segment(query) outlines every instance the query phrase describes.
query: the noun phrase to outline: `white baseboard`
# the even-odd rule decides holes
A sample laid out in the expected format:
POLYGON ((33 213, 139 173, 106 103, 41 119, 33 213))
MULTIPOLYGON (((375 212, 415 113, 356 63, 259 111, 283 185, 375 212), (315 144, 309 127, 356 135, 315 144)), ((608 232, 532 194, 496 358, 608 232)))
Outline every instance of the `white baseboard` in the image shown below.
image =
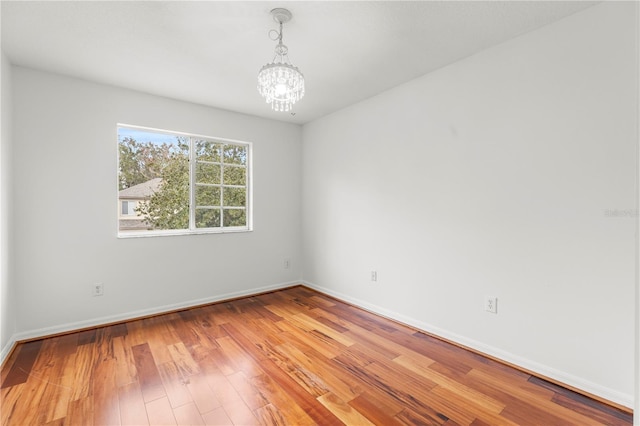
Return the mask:
POLYGON ((16 342, 44 337, 67 332, 93 327, 97 327, 105 325, 134 319, 193 307, 222 301, 281 289, 301 284, 301 281, 292 281, 235 292, 227 293, 206 298, 193 300, 130 312, 109 316, 94 318, 89 320, 81 321, 21 332, 12 335, 8 342, 0 353, 0 364, 2 364, 16 342))
POLYGON ((0 365, 2 365, 7 356, 8 356, 15 345, 16 343, 15 335, 14 335, 9 338, 9 339, 5 346, 1 349, 0 354, 0 365))
POLYGON ((377 314, 400 322, 415 328, 437 336, 522 368, 592 394, 631 409, 634 402, 634 396, 605 387, 576 376, 513 354, 472 339, 446 330, 421 321, 350 296, 303 280, 303 285, 377 314))

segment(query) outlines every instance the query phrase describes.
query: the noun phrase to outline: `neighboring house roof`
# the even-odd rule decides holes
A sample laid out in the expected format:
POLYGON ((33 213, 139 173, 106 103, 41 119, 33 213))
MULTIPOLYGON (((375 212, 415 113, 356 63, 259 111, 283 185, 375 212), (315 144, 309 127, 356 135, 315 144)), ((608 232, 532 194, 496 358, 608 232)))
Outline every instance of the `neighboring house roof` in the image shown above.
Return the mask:
POLYGON ((119 199, 146 199, 150 198, 152 194, 156 192, 159 188, 162 182, 162 178, 155 178, 119 191, 119 199))

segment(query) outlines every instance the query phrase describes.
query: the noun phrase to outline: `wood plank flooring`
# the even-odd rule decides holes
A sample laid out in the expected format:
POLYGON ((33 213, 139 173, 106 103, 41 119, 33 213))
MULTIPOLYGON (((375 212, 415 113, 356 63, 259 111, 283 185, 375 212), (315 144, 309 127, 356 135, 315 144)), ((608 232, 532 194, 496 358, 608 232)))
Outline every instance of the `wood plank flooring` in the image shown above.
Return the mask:
POLYGON ((0 416, 2 425, 252 425, 256 424, 277 425, 478 425, 632 425, 631 415, 463 349, 299 286, 271 293, 66 335, 20 344, 6 362, 1 372, 0 416))

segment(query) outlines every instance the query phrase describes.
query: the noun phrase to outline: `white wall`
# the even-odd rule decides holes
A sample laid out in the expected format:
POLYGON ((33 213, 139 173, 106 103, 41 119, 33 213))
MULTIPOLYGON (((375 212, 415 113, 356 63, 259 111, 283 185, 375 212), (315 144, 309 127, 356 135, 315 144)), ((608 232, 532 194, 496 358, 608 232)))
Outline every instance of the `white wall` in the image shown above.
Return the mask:
POLYGON ((303 233, 305 282, 324 291, 631 407, 634 382, 634 194, 637 112, 635 22, 633 3, 605 3, 483 52, 305 126, 303 132, 303 233), (483 312, 484 295, 498 296, 498 315, 483 312), (378 283, 370 282, 370 270, 378 271, 378 283), (606 216, 616 210, 625 217, 606 216))
POLYGON ((18 67, 13 67, 14 211, 12 225, 15 235, 13 258, 18 339, 142 314, 298 283, 301 276, 301 222, 300 182, 301 126, 271 121, 18 67), (254 210, 254 232, 242 233, 123 239, 116 238, 117 217, 117 145, 116 122, 253 142, 254 210), (104 282, 104 297, 91 297, 91 283, 104 282), (292 258, 292 268, 283 269, 284 257, 292 258))
POLYGON ((633 219, 608 215, 634 208, 636 102, 633 4, 606 3, 481 53, 306 126, 302 135, 299 127, 11 66, 2 57, 1 231, 0 351, 12 338, 25 338, 285 285, 301 278, 303 259, 305 281, 322 290, 629 406, 633 396, 633 219), (116 239, 116 122, 254 141, 255 229, 253 233, 133 239, 116 239), (484 294, 499 297, 499 314, 491 315, 481 309, 484 294), (88 286, 95 282, 105 282, 105 297, 91 298, 88 286), (291 270, 281 268, 284 256, 293 259, 291 270), (377 269, 380 281, 372 285, 368 274, 377 269))
POLYGON ((11 157, 12 135, 11 131, 12 107, 11 66, 4 53, 0 51, 1 80, 0 93, 0 218, 0 360, 4 359, 13 344, 12 337, 15 332, 15 312, 13 303, 14 295, 14 288, 11 284, 12 277, 11 272, 11 228, 10 224, 12 200, 11 169, 11 157))
MULTIPOLYGON (((640 258, 640 164, 640 134, 637 134, 638 140, 636 155, 636 208, 638 213, 636 217, 636 276, 635 313, 635 387, 634 393, 635 395, 634 414, 634 426, 640 426, 640 258)), ((640 93, 640 71, 636 75, 636 93, 640 93)), ((636 6, 635 14, 636 24, 640 23, 640 7, 636 6)), ((640 58, 640 43, 636 42, 636 58, 640 58)), ((636 35, 640 34, 640 28, 636 28, 636 35)), ((640 105, 640 99, 637 104, 640 105)))

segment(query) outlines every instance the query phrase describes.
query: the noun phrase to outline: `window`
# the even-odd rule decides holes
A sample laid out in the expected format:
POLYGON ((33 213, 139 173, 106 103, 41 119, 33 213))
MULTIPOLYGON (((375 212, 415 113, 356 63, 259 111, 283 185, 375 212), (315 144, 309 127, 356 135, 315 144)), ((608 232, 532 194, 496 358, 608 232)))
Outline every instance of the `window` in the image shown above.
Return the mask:
POLYGON ((119 236, 162 235, 196 233, 247 231, 251 230, 250 187, 250 167, 251 147, 250 143, 130 126, 118 126, 118 200, 120 211, 118 228, 119 236))
POLYGON ((137 206, 137 201, 122 201, 121 204, 121 215, 124 216, 135 216, 136 214, 135 209, 137 206))

